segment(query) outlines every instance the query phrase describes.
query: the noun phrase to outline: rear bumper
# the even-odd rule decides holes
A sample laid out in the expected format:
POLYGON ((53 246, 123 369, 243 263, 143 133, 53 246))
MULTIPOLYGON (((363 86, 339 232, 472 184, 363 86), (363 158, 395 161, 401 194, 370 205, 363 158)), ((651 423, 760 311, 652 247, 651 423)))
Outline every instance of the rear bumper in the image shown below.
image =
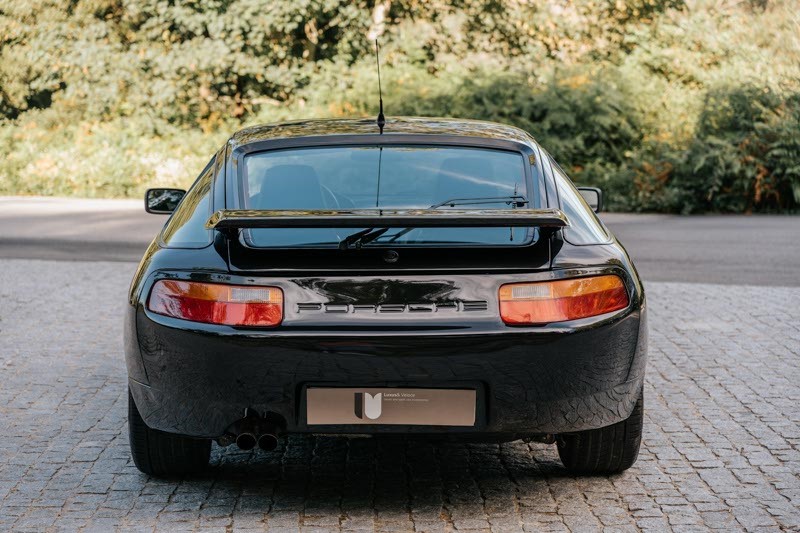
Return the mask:
POLYGON ((488 333, 360 332, 328 334, 310 331, 288 335, 277 332, 253 334, 204 329, 186 330, 186 322, 148 315, 140 308, 129 307, 128 338, 139 342, 125 342, 130 389, 147 426, 163 431, 199 437, 218 437, 249 408, 278 414, 284 419, 289 433, 470 433, 516 436, 577 431, 610 425, 630 416, 643 381, 646 356, 646 319, 644 306, 617 316, 593 321, 569 330, 549 331, 521 328, 488 333), (308 426, 305 421, 303 394, 308 384, 357 387, 474 388, 478 391, 478 419, 475 428, 400 426, 308 426))

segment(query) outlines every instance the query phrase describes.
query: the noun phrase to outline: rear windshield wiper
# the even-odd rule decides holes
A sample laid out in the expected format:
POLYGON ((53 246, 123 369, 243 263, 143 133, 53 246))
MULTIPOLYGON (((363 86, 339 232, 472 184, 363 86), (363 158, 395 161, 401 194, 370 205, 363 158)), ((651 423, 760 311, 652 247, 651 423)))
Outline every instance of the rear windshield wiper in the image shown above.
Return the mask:
MULTIPOLYGON (((512 207, 523 207, 530 202, 523 195, 509 195, 511 196, 491 197, 454 198, 431 205, 428 209, 435 209, 446 206, 453 207, 460 205, 473 205, 497 203, 502 202, 512 207)), ((354 245, 358 250, 364 245, 375 240, 387 232, 391 228, 368 228, 352 234, 346 237, 339 242, 339 249, 344 250, 354 245)), ((393 242, 407 233, 413 228, 406 228, 393 236, 389 242, 393 242)))
POLYGON ((348 248, 352 245, 359 249, 364 245, 378 238, 389 230, 391 228, 381 228, 376 230, 375 228, 369 228, 356 232, 346 237, 339 242, 339 249, 344 250, 348 248))
POLYGON ((489 197, 455 198, 449 199, 430 206, 430 209, 434 209, 445 206, 453 207, 461 205, 473 205, 497 203, 502 202, 512 207, 523 207, 530 202, 522 195, 509 195, 511 196, 489 197))
MULTIPOLYGON (((459 205, 473 205, 503 202, 512 207, 523 207, 530 202, 524 196, 515 194, 510 196, 496 197, 453 198, 433 205, 428 209, 435 209, 446 206, 453 207, 459 205)), ((410 232, 414 228, 406 228, 389 238, 389 242, 394 242, 402 236, 410 232)))

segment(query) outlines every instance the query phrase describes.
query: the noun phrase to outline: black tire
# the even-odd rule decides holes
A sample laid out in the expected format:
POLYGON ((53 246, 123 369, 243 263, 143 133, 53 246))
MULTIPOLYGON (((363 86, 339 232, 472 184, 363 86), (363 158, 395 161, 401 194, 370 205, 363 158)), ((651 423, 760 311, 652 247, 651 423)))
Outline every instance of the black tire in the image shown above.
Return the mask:
POLYGON ((628 419, 607 427, 570 434, 560 435, 556 438, 559 455, 565 467, 573 474, 588 475, 605 475, 619 473, 631 467, 637 459, 642 436, 644 412, 643 395, 641 391, 632 413, 628 419))
POLYGON ((149 428, 144 422, 129 391, 128 398, 128 418, 130 449, 135 464, 141 472, 155 476, 173 476, 200 472, 207 466, 210 457, 211 441, 206 439, 196 439, 159 431, 149 428))

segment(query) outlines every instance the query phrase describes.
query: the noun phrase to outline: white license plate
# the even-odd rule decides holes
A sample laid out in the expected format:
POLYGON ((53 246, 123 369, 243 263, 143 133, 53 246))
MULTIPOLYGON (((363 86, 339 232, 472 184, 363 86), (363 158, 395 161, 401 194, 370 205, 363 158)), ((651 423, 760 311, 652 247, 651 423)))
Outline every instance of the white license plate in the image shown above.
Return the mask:
POLYGON ((341 388, 309 387, 306 391, 307 425, 348 425, 371 424, 441 426, 474 426, 476 413, 476 390, 466 389, 367 388, 341 388))

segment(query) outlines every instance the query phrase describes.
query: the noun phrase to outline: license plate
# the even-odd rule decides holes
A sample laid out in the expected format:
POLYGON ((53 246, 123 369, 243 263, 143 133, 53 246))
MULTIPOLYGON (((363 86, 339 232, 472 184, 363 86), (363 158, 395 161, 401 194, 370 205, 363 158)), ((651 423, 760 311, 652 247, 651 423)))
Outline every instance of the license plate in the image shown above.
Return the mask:
POLYGON ((476 391, 468 389, 424 389, 402 388, 338 388, 310 387, 306 391, 307 425, 376 425, 474 426, 476 415, 476 391))

